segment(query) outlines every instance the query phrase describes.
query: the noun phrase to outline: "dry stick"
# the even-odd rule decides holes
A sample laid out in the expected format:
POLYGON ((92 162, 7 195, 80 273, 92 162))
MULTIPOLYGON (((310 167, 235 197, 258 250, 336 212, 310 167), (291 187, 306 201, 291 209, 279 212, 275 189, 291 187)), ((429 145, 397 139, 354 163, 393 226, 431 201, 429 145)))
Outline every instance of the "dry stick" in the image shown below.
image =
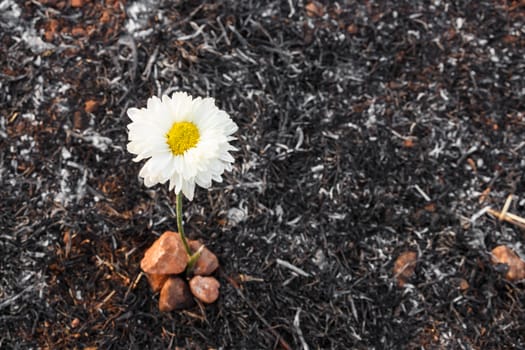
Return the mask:
POLYGON ((508 196, 505 202, 502 210, 501 211, 499 218, 501 220, 503 220, 503 218, 506 214, 512 202, 513 197, 512 194, 508 196))
POLYGON ((288 262, 277 258, 276 261, 277 264, 287 268, 297 273, 297 274, 301 275, 305 277, 310 277, 310 274, 306 272, 298 267, 288 262))
POLYGON ((525 229, 525 219, 521 217, 511 213, 506 212, 503 216, 502 213, 504 212, 500 212, 491 208, 487 208, 487 212, 500 220, 508 222, 518 226, 524 229, 525 229))
POLYGON ((103 299, 103 301, 99 303, 96 307, 98 309, 99 309, 113 297, 116 292, 117 291, 113 290, 103 299))
POLYGON ((137 276, 133 282, 132 284, 131 282, 124 296, 124 301, 126 301, 128 296, 132 289, 134 289, 140 280, 144 275, 145 274, 141 271, 137 276))
POLYGON ((301 342, 303 349, 304 350, 309 350, 309 347, 305 340, 303 333, 300 327, 300 316, 301 308, 299 308, 294 318, 293 325, 296 330, 297 333, 301 342))
POLYGON ((244 295, 241 291, 238 285, 231 277, 227 275, 222 271, 221 272, 228 282, 232 285, 239 295, 246 303, 252 310, 255 314, 268 329, 277 340, 282 347, 286 350, 290 350, 292 349, 288 343, 282 338, 262 316, 252 304, 244 295))

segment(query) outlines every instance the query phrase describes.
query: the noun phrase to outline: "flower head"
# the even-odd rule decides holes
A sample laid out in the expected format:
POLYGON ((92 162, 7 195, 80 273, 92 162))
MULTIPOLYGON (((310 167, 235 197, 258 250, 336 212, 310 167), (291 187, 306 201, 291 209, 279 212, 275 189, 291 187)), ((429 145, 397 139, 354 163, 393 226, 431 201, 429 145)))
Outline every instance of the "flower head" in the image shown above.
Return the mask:
POLYGON ((156 97, 148 98, 147 107, 142 109, 131 108, 126 112, 132 121, 128 126, 128 132, 129 142, 127 146, 128 151, 136 155, 134 162, 149 158, 141 169, 139 176, 143 178, 146 186, 150 187, 158 183, 162 184, 169 181, 169 190, 175 189, 176 194, 182 192, 189 200, 193 199, 195 184, 205 188, 210 188, 212 180, 222 182, 221 176, 225 170, 231 171, 231 164, 234 160, 229 152, 236 149, 228 143, 234 139, 232 135, 238 128, 227 113, 216 107, 214 98, 193 98, 184 92, 178 92, 169 97, 165 95, 160 99, 156 97))

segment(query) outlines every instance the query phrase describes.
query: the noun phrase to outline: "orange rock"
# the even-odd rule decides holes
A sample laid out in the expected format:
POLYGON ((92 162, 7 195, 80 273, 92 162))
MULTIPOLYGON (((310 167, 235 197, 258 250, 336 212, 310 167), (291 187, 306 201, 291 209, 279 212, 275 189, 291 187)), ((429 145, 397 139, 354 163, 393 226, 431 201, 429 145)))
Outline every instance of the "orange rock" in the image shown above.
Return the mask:
POLYGON ((403 146, 406 148, 413 148, 415 144, 413 139, 409 138, 408 138, 403 141, 403 146))
POLYGON ((324 9, 323 5, 316 1, 311 1, 313 2, 310 2, 305 6, 306 12, 309 17, 313 17, 315 16, 322 17, 324 14, 324 9))
POLYGON ((506 246, 500 245, 492 250, 491 255, 491 259, 493 264, 505 264, 508 266, 508 270, 505 276, 506 279, 512 281, 518 280, 525 279, 525 262, 514 252, 510 248, 506 246))
POLYGON ((416 264, 417 257, 417 253, 412 251, 407 251, 400 254, 396 260, 394 264, 393 272, 397 279, 399 287, 402 287, 414 273, 416 264))
POLYGON ((97 109, 99 105, 98 101, 94 100, 87 100, 84 105, 84 109, 87 113, 91 113, 93 112, 97 109))
POLYGON ((153 292, 156 292, 160 290, 163 286, 168 278, 168 275, 160 274, 150 274, 146 273, 147 278, 151 288, 152 288, 153 292))
POLYGON ((83 6, 83 0, 71 0, 71 7, 78 8, 83 6))
POLYGON ((194 303, 193 299, 188 287, 187 283, 179 277, 171 277, 166 280, 163 286, 160 293, 159 302, 159 310, 163 312, 168 312, 173 310, 186 308, 191 307, 194 303))
POLYGON ((77 328, 80 324, 80 320, 77 318, 76 318, 72 320, 71 324, 71 328, 77 328))
POLYGON ((459 289, 462 291, 467 291, 465 290, 469 289, 470 285, 469 285, 468 281, 462 278, 462 279, 459 280, 459 289))
POLYGON ((109 10, 104 10, 101 15, 100 19, 99 19, 101 23, 107 23, 109 22, 111 18, 111 14, 110 14, 109 10))
POLYGON ((85 30, 81 27, 77 26, 73 28, 72 27, 71 34, 74 37, 80 37, 85 35, 85 30))
POLYGON ((51 19, 48 23, 46 27, 45 38, 48 42, 52 41, 57 31, 59 24, 59 22, 55 19, 51 19))
MULTIPOLYGON (((210 275, 219 267, 219 263, 217 258, 218 257, 205 247, 204 247, 201 253, 199 258, 195 264, 193 268, 193 274, 205 276, 210 275)), ((203 245, 200 241, 194 240, 190 240, 188 243, 192 252, 195 253, 203 245)))
POLYGON ((353 23, 353 24, 348 25, 347 28, 347 32, 351 34, 357 34, 359 30, 356 24, 353 23))
POLYGON ((208 304, 215 302, 218 299, 220 283, 213 277, 206 276, 206 277, 199 276, 197 275, 192 278, 189 283, 192 294, 201 301, 208 304))
POLYGON ((161 235, 145 253, 144 257, 141 261, 141 267, 143 271, 149 274, 178 274, 183 272, 187 266, 188 256, 178 233, 169 231, 167 231, 162 235, 161 235))
POLYGON ((73 115, 73 125, 75 129, 80 130, 84 130, 86 125, 85 126, 86 122, 84 117, 80 111, 75 111, 73 115))

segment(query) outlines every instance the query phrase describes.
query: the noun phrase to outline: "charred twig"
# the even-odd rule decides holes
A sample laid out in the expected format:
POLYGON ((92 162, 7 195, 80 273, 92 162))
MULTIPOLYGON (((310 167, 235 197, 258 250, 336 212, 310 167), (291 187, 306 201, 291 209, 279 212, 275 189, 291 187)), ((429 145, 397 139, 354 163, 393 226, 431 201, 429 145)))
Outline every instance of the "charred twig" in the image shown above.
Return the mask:
POLYGON ((310 277, 310 274, 299 268, 286 261, 280 259, 276 259, 276 263, 293 271, 302 276, 306 277, 310 277))

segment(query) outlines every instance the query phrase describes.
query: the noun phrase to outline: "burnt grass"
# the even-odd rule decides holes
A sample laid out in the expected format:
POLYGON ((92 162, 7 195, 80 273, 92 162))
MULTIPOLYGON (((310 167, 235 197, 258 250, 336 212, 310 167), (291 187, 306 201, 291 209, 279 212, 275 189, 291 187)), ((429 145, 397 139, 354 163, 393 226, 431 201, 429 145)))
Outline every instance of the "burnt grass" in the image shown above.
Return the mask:
POLYGON ((525 349, 525 283, 504 280, 504 265, 492 266, 489 253, 496 245, 508 245, 525 258, 524 231, 481 212, 487 205, 500 210, 509 194, 515 196, 509 211, 518 215, 525 213, 525 6, 522 1, 347 1, 315 3, 304 1, 87 1, 42 0, 0 1, 0 349, 156 349, 181 347, 191 349, 525 349), (150 96, 177 91, 212 97, 238 123, 234 171, 209 190, 197 189, 194 202, 184 202, 186 229, 190 237, 201 239, 220 259, 221 295, 217 303, 180 312, 159 313, 158 296, 152 293, 138 266, 145 250, 164 230, 175 230, 175 196, 163 185, 147 189, 138 177, 140 167, 126 150, 129 107, 143 107, 150 96), (401 288, 392 270, 397 256, 409 250, 417 253, 415 272, 401 288))

